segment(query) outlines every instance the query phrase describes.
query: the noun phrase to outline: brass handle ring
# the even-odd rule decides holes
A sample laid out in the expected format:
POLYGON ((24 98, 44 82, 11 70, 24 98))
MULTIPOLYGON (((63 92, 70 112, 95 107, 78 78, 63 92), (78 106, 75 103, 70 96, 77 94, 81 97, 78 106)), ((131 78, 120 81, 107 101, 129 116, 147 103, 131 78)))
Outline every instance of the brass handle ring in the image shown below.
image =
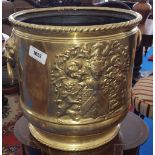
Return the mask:
POLYGON ((12 84, 14 84, 14 78, 13 65, 14 61, 15 62, 14 58, 15 50, 15 45, 14 38, 12 36, 6 41, 5 48, 5 53, 4 54, 6 58, 7 62, 7 69, 8 75, 10 79, 12 84))
POLYGON ((140 29, 138 27, 137 36, 137 47, 139 47, 141 43, 142 38, 142 34, 140 29))

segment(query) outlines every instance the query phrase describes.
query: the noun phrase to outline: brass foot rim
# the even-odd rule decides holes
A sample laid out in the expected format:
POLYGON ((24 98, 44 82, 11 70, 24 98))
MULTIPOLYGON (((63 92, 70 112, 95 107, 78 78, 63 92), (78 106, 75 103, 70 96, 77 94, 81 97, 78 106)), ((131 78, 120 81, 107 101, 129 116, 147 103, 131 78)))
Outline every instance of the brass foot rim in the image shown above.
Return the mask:
POLYGON ((112 140, 118 133, 120 128, 119 125, 103 133, 93 135, 85 136, 74 136, 58 135, 51 133, 45 132, 35 127, 31 124, 29 124, 29 128, 31 133, 37 140, 43 144, 44 144, 52 148, 65 151, 82 151, 96 148, 105 144, 112 140))

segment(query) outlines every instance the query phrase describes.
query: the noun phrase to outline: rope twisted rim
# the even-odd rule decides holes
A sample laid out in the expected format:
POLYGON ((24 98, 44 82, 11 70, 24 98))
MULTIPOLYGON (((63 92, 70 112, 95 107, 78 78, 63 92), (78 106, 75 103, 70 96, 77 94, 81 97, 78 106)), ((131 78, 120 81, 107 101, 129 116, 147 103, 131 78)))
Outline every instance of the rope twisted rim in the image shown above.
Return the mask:
POLYGON ((13 14, 9 16, 9 20, 13 25, 14 26, 31 29, 43 31, 60 32, 91 32, 100 31, 113 30, 122 28, 126 28, 130 27, 137 26, 140 21, 141 21, 142 17, 140 14, 131 10, 120 9, 116 8, 100 7, 54 7, 52 8, 48 8, 32 9, 20 11, 13 14), (135 18, 131 20, 124 22, 108 24, 100 25, 82 26, 59 26, 45 25, 31 24, 16 20, 16 17, 18 17, 25 14, 32 13, 47 11, 52 11, 57 10, 55 11, 72 10, 91 10, 89 9, 95 10, 110 11, 114 11, 117 13, 124 13, 135 16, 135 18))

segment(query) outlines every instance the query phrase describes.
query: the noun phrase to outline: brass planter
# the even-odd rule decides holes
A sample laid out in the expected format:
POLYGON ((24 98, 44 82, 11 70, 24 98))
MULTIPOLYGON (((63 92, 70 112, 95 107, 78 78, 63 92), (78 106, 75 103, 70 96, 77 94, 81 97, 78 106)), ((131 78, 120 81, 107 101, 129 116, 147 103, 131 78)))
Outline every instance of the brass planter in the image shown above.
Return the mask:
MULTIPOLYGON (((21 96, 20 103, 24 114, 30 123, 30 131, 37 140, 51 147, 58 149, 72 151, 78 151, 96 148, 112 140, 117 134, 119 130, 119 124, 125 116, 127 112, 131 97, 130 92, 131 86, 132 70, 135 51, 139 36, 139 31, 137 26, 142 17, 136 12, 121 9, 92 7, 59 7, 57 8, 50 8, 26 10, 11 15, 9 19, 14 27, 11 37, 8 41, 6 47, 6 55, 10 61, 15 56, 17 63, 21 96)), ((9 63, 8 64, 9 74, 13 77, 9 63)))

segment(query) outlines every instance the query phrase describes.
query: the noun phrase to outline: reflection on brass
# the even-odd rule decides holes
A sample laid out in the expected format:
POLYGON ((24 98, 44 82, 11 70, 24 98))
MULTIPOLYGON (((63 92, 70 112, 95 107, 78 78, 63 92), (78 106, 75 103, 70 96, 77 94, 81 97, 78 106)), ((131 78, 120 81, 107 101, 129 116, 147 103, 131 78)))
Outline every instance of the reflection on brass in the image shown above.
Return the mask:
POLYGON ((140 39, 140 35, 137 26, 141 19, 141 16, 133 11, 110 8, 90 7, 58 7, 56 8, 49 8, 26 10, 11 15, 9 19, 14 27, 12 34, 16 39, 14 43, 16 48, 15 52, 15 56, 17 63, 19 82, 21 94, 20 99, 20 103, 24 114, 30 123, 29 128, 33 136, 42 143, 57 149, 69 151, 79 151, 91 149, 98 147, 108 142, 114 138, 119 131, 119 124, 126 115, 130 102, 131 92, 130 94, 134 53, 136 46, 140 39), (47 59, 42 58, 43 55, 47 55, 47 59), (38 50, 30 51, 31 47, 38 50))
POLYGON ((102 145, 108 142, 114 138, 117 135, 120 128, 119 126, 112 128, 111 128, 103 133, 89 135, 83 136, 65 136, 57 135, 50 133, 42 132, 31 124, 30 123, 29 128, 31 132, 34 136, 36 138, 42 143, 51 147, 55 146, 56 149, 60 149, 60 145, 61 146, 61 150, 79 151, 82 147, 82 150, 89 150, 91 145, 91 149, 99 147, 102 143, 102 145), (93 146, 92 144, 93 142, 93 146))
POLYGON ((137 47, 139 47, 141 43, 142 38, 142 34, 140 29, 139 28, 137 33, 138 35, 137 43, 137 47))

